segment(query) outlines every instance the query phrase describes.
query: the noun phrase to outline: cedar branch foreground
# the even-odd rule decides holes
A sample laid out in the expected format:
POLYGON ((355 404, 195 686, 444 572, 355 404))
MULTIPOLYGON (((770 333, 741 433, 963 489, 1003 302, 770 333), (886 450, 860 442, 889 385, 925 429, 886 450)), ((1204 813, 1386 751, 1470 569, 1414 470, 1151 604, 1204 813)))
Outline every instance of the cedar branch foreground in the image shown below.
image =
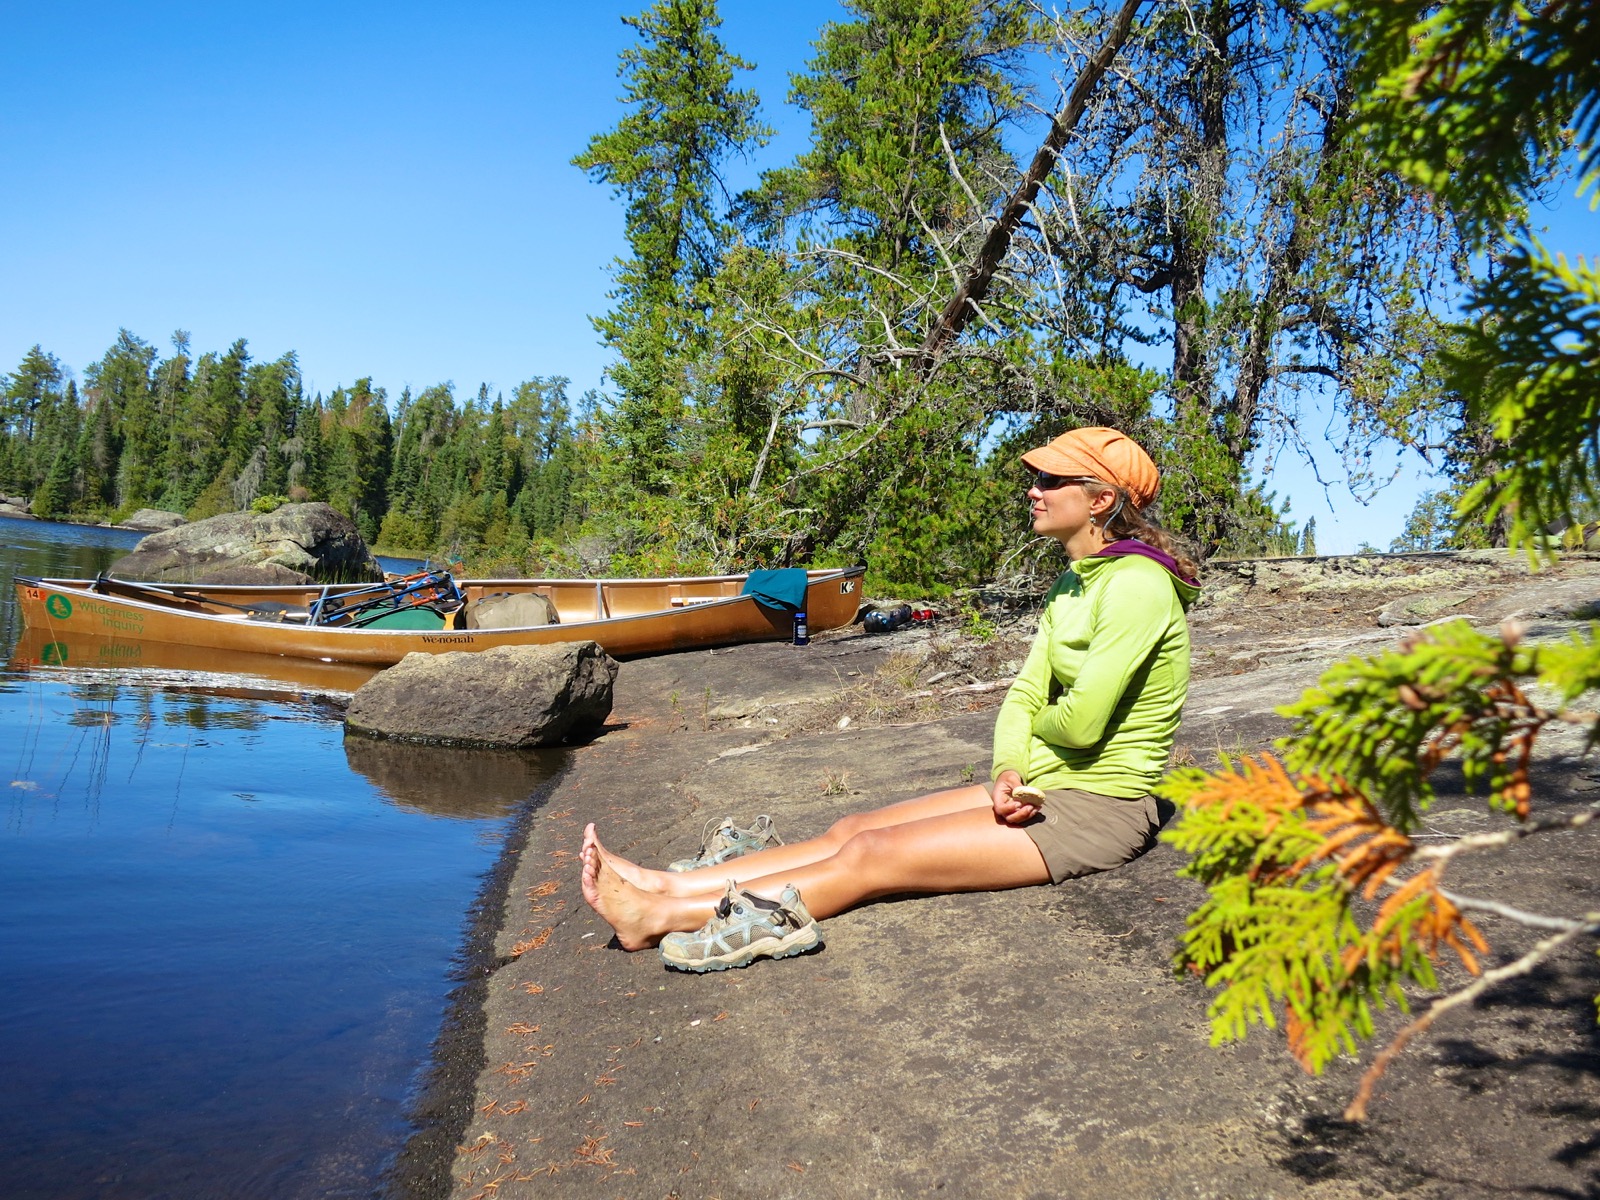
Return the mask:
MULTIPOLYGON (((987 644, 941 632, 829 637, 806 649, 768 645, 623 663, 608 732, 573 755, 571 768, 529 818, 527 839, 492 910, 496 951, 472 1017, 483 1029, 457 1061, 469 1083, 434 1168, 457 1196, 681 1196, 1082 1195, 1115 1181, 1118 1196, 1481 1197, 1516 1188, 1581 1191, 1600 1093, 1600 1045, 1583 997, 1600 989, 1596 960, 1568 948, 1528 975, 1490 985, 1475 1012, 1451 1011, 1384 1076, 1370 1125, 1345 1125, 1338 1108, 1356 1089, 1361 1064, 1338 1058, 1314 1081, 1269 1044, 1210 1049, 1203 984, 1173 972, 1170 959, 1201 889, 1175 875, 1184 858, 1165 844, 1123 870, 1053 888, 880 903, 827 921, 822 953, 704 978, 666 972, 652 954, 623 954, 576 894, 581 824, 594 819, 619 851, 656 863, 692 851, 708 815, 773 813, 784 833, 804 837, 850 809, 985 774, 995 692, 885 703, 947 670, 947 682, 1002 678, 1029 625, 1024 614, 987 644)), ((1263 750, 1286 726, 1273 713, 1354 647, 1392 646, 1397 634, 1372 622, 1392 598, 1477 579, 1464 606, 1486 629, 1520 611, 1531 643, 1565 635, 1575 594, 1600 597, 1600 563, 1572 560, 1545 577, 1506 556, 1256 563, 1214 571, 1213 601, 1194 614, 1196 675, 1179 750, 1196 761, 1263 750)), ((1545 838, 1554 849, 1519 876, 1518 904, 1541 912, 1574 895, 1599 908, 1600 849, 1586 832, 1545 838)), ((1426 845, 1443 847, 1490 829, 1447 780, 1427 818, 1426 845)), ((1473 914, 1493 946, 1486 973, 1514 961, 1538 940, 1494 914, 1473 914)), ((1587 777, 1563 770, 1534 777, 1553 814, 1588 807, 1587 777)), ((1492 895, 1493 855, 1464 853, 1450 870, 1457 891, 1492 895)), ((1377 1022, 1392 1033, 1404 1019, 1388 1011, 1377 1022)))
MULTIPOLYGON (((1195 854, 1187 872, 1208 886, 1208 898, 1191 918, 1180 959, 1220 989, 1210 1011, 1217 1041, 1241 1037, 1255 1022, 1274 1024, 1280 1005, 1294 1055, 1312 1072, 1378 1034, 1374 1011, 1388 1004, 1408 1008, 1407 982, 1435 990, 1442 944, 1474 975, 1488 944, 1462 910, 1491 913, 1527 928, 1558 929, 1516 960, 1441 998, 1376 1056, 1345 1116, 1362 1119, 1379 1078, 1413 1036, 1497 983, 1532 972, 1568 943, 1600 935, 1595 906, 1582 895, 1526 904, 1521 885, 1531 858, 1508 859, 1498 897, 1468 887, 1461 904, 1440 885, 1446 868, 1459 871, 1472 852, 1508 847, 1535 833, 1580 831, 1594 811, 1569 811, 1534 779, 1542 759, 1582 760, 1600 740, 1600 721, 1585 695, 1600 687, 1600 626, 1591 624, 1556 642, 1530 643, 1516 619, 1490 633, 1463 620, 1419 632, 1394 649, 1337 663, 1300 700, 1280 710, 1294 725, 1282 744, 1293 778, 1272 758, 1212 773, 1177 771, 1163 786, 1188 809, 1172 841, 1195 854), (1436 800, 1434 775, 1448 760, 1495 814, 1511 814, 1519 825, 1422 855, 1415 840, 1436 800), (1387 892, 1375 914, 1362 909, 1387 892), (1554 737, 1568 727, 1578 744, 1554 737)), ((1449 333, 1456 347, 1442 354, 1445 387, 1463 398, 1468 423, 1494 434, 1475 463, 1481 476, 1455 509, 1462 530, 1497 525, 1527 554, 1554 560, 1550 536, 1600 505, 1600 413, 1591 384, 1600 360, 1600 271, 1547 254, 1526 225, 1542 170, 1564 156, 1576 163, 1581 190, 1600 182, 1600 69, 1593 16, 1580 6, 1327 0, 1350 54, 1357 136, 1382 164, 1446 206, 1494 262, 1470 290, 1467 319, 1449 333)))

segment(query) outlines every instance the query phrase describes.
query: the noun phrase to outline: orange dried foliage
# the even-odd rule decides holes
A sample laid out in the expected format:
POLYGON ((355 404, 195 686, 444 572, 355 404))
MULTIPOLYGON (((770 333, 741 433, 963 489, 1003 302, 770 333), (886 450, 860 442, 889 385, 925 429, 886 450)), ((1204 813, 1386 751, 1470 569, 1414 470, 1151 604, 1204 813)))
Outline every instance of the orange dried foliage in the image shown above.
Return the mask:
POLYGON ((1231 766, 1208 776, 1207 783, 1189 797, 1189 803, 1196 807, 1220 807, 1223 819, 1231 818, 1241 806, 1252 806, 1267 814, 1269 832, 1281 818, 1301 807, 1303 802, 1301 791, 1275 756, 1268 752, 1254 758, 1247 756, 1242 759, 1242 771, 1231 766))
POLYGON ((1375 929, 1384 939, 1380 946, 1383 952, 1398 954, 1399 944, 1394 928, 1399 909, 1423 892, 1428 893, 1428 910, 1416 929, 1430 958, 1437 959, 1441 942, 1454 950, 1466 970, 1475 975, 1481 971, 1474 949, 1480 954, 1487 953, 1489 947, 1482 935, 1460 910, 1440 889, 1440 867, 1434 866, 1410 878, 1387 899, 1379 910, 1375 929))
POLYGON ((526 890, 526 895, 530 898, 538 898, 550 895, 560 889, 560 883, 555 880, 548 880, 526 890))
POLYGON ((610 1167, 615 1165, 615 1151, 611 1148, 601 1146, 609 1135, 590 1135, 574 1149, 574 1159, 584 1165, 610 1167))
POLYGON ((1310 1053, 1312 1049, 1308 1042, 1310 1027, 1300 1020, 1294 1007, 1290 1006, 1286 1008, 1284 1026, 1288 1048, 1296 1061, 1308 1074, 1312 1073, 1310 1053))
POLYGON ((1363 889, 1367 899, 1372 899, 1397 868, 1410 859, 1416 848, 1409 836, 1389 824, 1367 799, 1344 788, 1341 781, 1336 789, 1327 789, 1318 784, 1318 790, 1304 797, 1309 829, 1323 837, 1323 844, 1294 869, 1301 869, 1311 861, 1333 858, 1340 875, 1352 889, 1363 889))
MULTIPOLYGON (((1502 798, 1509 803, 1519 820, 1527 819, 1531 802, 1531 788, 1529 773, 1535 743, 1539 734, 1553 715, 1538 708, 1512 679, 1500 679, 1486 687, 1483 694, 1488 703, 1478 718, 1505 722, 1508 731, 1506 747, 1491 757, 1497 766, 1514 759, 1509 780, 1501 791, 1502 798)), ((1430 741, 1418 760, 1425 772, 1432 771, 1459 743, 1474 721, 1465 719, 1439 731, 1430 741)))
POLYGON ((530 951, 541 947, 546 944, 553 933, 553 927, 546 927, 533 937, 516 943, 511 949, 511 957, 516 958, 530 951))

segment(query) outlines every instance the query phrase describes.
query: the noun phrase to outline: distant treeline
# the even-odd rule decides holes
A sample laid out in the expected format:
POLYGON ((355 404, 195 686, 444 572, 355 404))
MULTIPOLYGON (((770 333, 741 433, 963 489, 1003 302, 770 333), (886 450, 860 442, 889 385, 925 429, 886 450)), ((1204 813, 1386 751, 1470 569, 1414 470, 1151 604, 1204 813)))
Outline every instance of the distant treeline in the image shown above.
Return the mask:
POLYGON ((485 387, 461 402, 448 382, 391 399, 367 377, 323 395, 306 396, 294 352, 268 362, 252 362, 243 338, 224 351, 192 356, 188 334, 176 333, 169 356, 124 329, 109 350, 84 372, 81 388, 54 356, 35 345, 12 374, 0 377, 0 492, 24 495, 38 516, 118 521, 144 506, 179 512, 193 519, 254 507, 265 510, 289 501, 324 500, 353 518, 369 542, 394 549, 437 550, 523 561, 539 542, 552 543, 581 519, 575 424, 564 377, 532 378, 501 396, 485 387))

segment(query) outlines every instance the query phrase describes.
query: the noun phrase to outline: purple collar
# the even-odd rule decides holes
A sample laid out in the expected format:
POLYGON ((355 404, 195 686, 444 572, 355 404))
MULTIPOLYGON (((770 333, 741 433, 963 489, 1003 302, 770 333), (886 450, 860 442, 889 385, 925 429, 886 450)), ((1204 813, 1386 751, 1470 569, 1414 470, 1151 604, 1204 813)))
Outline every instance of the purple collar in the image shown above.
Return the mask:
POLYGON ((1198 586, 1197 581, 1186 576, 1181 570, 1173 557, 1156 547, 1134 538, 1123 538, 1108 544, 1091 557, 1109 557, 1140 556, 1148 558, 1161 565, 1177 578, 1193 586, 1198 586))

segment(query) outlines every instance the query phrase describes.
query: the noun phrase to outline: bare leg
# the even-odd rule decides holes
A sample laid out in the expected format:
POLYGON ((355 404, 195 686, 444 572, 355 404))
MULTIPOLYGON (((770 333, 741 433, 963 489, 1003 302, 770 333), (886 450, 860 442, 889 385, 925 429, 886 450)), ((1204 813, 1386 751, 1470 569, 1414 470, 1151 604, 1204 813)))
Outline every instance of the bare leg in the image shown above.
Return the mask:
MULTIPOLYGON (((1000 890, 1049 882, 1049 873, 1035 844, 1025 831, 998 821, 988 809, 967 808, 913 821, 863 830, 826 858, 748 880, 747 889, 773 899, 789 884, 799 889, 814 917, 828 917, 868 900, 894 894, 1000 890)), ((697 896, 672 896, 642 891, 614 872, 601 854, 584 857, 583 896, 613 928, 622 947, 632 950, 656 944, 667 932, 697 930, 712 913, 724 890, 724 881, 697 896)), ((748 859, 767 859, 767 852, 748 859)))
POLYGON ((591 824, 586 828, 583 849, 585 859, 597 852, 619 877, 640 890, 669 896, 698 896, 714 890, 719 897, 728 879, 752 879, 787 871, 831 857, 858 833, 970 809, 990 810, 991 800, 982 785, 972 785, 944 790, 880 808, 844 816, 820 837, 776 847, 714 866, 687 872, 672 872, 647 869, 603 848, 591 824))

